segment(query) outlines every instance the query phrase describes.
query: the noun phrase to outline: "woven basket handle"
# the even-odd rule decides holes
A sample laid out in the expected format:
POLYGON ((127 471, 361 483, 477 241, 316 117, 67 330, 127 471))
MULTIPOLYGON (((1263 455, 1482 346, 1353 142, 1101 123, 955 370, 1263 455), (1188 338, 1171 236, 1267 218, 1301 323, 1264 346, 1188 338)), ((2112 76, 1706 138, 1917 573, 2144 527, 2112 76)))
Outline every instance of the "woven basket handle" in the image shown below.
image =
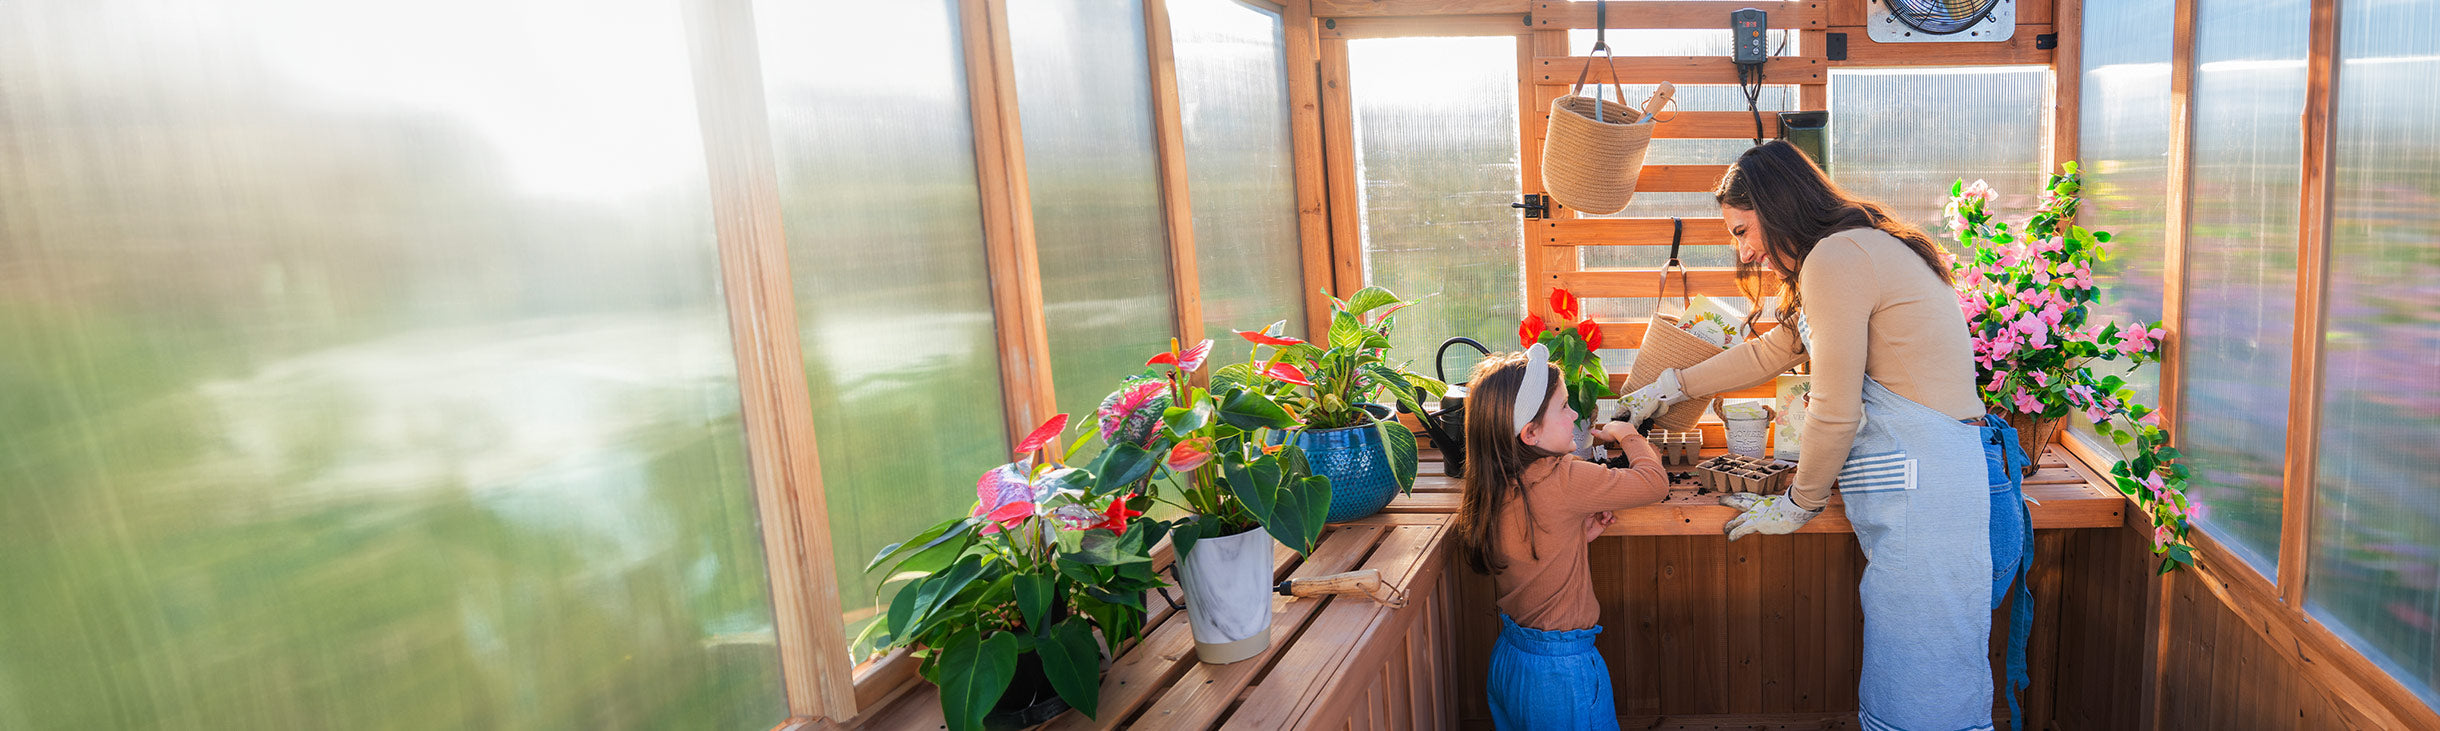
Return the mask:
POLYGON ((1690 276, 1680 257, 1683 232, 1683 218, 1672 216, 1673 230, 1671 246, 1667 261, 1660 271, 1660 285, 1656 292, 1656 298, 1665 299, 1669 271, 1674 269, 1678 272, 1681 282, 1681 315, 1691 308, 1691 291, 1690 276))
MULTIPOLYGON (((1619 107, 1626 107, 1624 87, 1616 83, 1617 75, 1615 69, 1614 54, 1604 42, 1596 45, 1592 53, 1601 55, 1610 71, 1612 81, 1609 85, 1617 98, 1619 107)), ((1589 60, 1580 71, 1579 77, 1571 88, 1569 96, 1581 96, 1581 90, 1589 76, 1591 65, 1589 60)), ((1607 124, 1611 123, 1603 115, 1599 104, 1602 84, 1596 81, 1594 98, 1596 103, 1591 117, 1598 123, 1607 124)), ((1630 123, 1641 120, 1629 120, 1630 123)))

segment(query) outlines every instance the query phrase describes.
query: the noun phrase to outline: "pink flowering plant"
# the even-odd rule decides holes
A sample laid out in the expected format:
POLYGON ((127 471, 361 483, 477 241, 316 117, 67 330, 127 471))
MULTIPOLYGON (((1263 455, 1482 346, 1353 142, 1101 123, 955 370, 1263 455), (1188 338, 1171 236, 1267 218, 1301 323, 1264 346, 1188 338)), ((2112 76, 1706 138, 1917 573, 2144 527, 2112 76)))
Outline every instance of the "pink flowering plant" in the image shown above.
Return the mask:
POLYGON ((2092 267, 2104 260, 2111 234, 2069 224, 2078 207, 2081 179, 2074 162, 2049 177, 2035 213, 2013 228, 1990 209, 1998 194, 1982 181, 1953 183, 1944 216, 1952 234, 1971 254, 1951 265, 1972 336, 1981 398, 1994 411, 2021 416, 2020 422, 2082 414, 2127 457, 2112 468, 2117 488, 2146 508, 2154 525, 2154 552, 2163 555, 2162 573, 2193 564, 2187 530, 2202 508, 2181 492, 2190 474, 2153 407, 2133 401, 2133 392, 2120 376, 2094 374, 2094 361, 2123 363, 2122 371, 2160 360, 2161 324, 2096 321, 2089 309, 2098 296, 2092 267))
MULTIPOLYGON (((1302 371, 1275 358, 1246 382, 1211 375, 1208 386, 1196 386, 1196 376, 1210 361, 1214 342, 1208 339, 1183 348, 1173 339, 1170 350, 1150 357, 1143 372, 1105 399, 1097 414, 1105 447, 1102 460, 1106 465, 1149 465, 1149 470, 1103 468, 1102 472, 1130 476, 1133 489, 1152 501, 1168 504, 1189 515, 1166 525, 1177 553, 1185 556, 1201 538, 1219 538, 1258 528, 1300 553, 1316 548, 1330 501, 1330 479, 1314 474, 1299 448, 1281 445, 1272 435, 1298 425, 1291 412, 1272 392, 1307 379, 1302 371)), ((1258 345, 1303 342, 1268 332, 1238 333, 1258 345)), ((1243 371, 1255 366, 1235 363, 1226 370, 1243 371)))

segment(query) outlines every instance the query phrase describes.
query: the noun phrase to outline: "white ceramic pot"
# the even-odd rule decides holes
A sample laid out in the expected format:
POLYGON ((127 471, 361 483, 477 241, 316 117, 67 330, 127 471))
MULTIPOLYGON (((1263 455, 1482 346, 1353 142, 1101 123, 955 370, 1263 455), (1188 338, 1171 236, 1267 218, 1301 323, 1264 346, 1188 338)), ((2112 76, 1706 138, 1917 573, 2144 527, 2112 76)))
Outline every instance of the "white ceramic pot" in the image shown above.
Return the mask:
POLYGON ((1272 615, 1274 538, 1260 527, 1236 535, 1195 540, 1188 552, 1177 559, 1177 574, 1186 598, 1186 609, 1199 660, 1211 664, 1227 664, 1251 658, 1268 647, 1272 615))

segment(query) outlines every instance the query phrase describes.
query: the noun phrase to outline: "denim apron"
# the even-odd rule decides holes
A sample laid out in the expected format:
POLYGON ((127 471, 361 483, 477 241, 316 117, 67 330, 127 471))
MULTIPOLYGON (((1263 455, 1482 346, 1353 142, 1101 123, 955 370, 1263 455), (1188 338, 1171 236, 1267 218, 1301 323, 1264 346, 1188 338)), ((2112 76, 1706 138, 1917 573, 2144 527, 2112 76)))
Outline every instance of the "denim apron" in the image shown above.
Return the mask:
POLYGON ((1992 685, 1988 658, 1994 578, 1992 506, 2001 496, 1991 492, 1992 469, 1985 458, 1985 421, 1963 422, 1904 398, 1867 377, 1863 384, 1863 421, 1837 481, 1845 510, 1868 561, 1860 586, 1865 625, 1860 686, 1860 726, 1870 731, 1973 731, 1992 728, 1992 685))
POLYGON ((1589 729, 1608 731, 1618 729, 1612 684, 1607 668, 1593 643, 1601 628, 1549 631, 1523 627, 1502 613, 1502 629, 1495 642, 1488 673, 1487 692, 1495 727, 1502 730, 1589 729))

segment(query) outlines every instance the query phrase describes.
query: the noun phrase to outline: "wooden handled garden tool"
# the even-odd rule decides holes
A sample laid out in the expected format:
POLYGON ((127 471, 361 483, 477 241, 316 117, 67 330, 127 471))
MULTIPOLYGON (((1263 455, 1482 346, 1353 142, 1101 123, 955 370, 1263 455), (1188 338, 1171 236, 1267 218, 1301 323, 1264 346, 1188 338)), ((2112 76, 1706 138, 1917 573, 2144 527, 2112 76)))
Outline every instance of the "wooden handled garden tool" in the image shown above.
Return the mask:
POLYGON ((1368 597, 1378 604, 1395 609, 1406 606, 1405 592, 1386 586, 1378 569, 1363 569, 1335 574, 1302 578, 1291 578, 1280 582, 1275 589, 1279 595, 1295 598, 1307 598, 1335 595, 1368 597))

